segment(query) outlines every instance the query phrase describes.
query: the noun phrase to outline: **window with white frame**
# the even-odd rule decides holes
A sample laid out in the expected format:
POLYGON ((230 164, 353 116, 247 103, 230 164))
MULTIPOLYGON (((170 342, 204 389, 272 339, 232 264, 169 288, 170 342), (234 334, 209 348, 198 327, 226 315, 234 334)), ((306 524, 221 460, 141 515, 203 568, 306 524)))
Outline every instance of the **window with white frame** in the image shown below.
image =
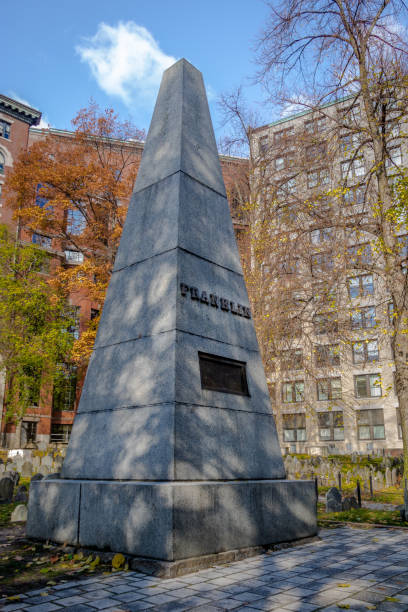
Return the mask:
POLYGON ((299 348, 300 349, 289 349, 282 352, 281 357, 281 365, 282 369, 287 370, 299 370, 303 368, 303 350, 299 348))
POLYGON ((314 332, 319 335, 337 332, 338 330, 338 323, 336 317, 338 313, 332 312, 333 313, 318 313, 314 315, 313 320, 314 332))
POLYGON ((327 186, 330 182, 330 176, 329 172, 327 168, 321 168, 323 169, 314 170, 307 173, 307 185, 310 190, 319 186, 327 186))
POLYGON ((78 264, 83 262, 84 260, 84 256, 82 252, 73 250, 65 250, 65 260, 69 263, 74 263, 78 264))
POLYGON ((304 401, 304 380, 299 380, 297 381, 291 381, 282 383, 282 399, 283 403, 298 403, 304 401))
POLYGON ((10 139, 10 134, 11 124, 3 120, 0 120, 0 137, 2 137, 6 139, 10 139))
POLYGON ((356 267, 368 265, 372 263, 372 251, 370 243, 364 243, 362 244, 352 245, 347 248, 349 259, 349 267, 356 267))
POLYGON ((354 376, 355 393, 355 397, 358 398, 381 397, 382 393, 381 376, 378 372, 374 374, 366 374, 358 375, 354 376))
POLYGON ((315 229, 310 232, 310 237, 312 244, 317 245, 321 244, 325 242, 333 240, 333 227, 326 227, 324 228, 319 228, 315 229))
POLYGON ((318 401, 338 400, 342 398, 342 394, 341 377, 333 377, 331 378, 326 378, 317 380, 317 397, 318 401))
POLYGON ((354 159, 341 162, 341 178, 344 180, 351 180, 360 178, 364 176, 365 172, 365 165, 363 157, 358 157, 354 159))
POLYGON ((306 415, 303 413, 297 413, 293 414, 282 414, 283 434, 283 438, 284 442, 302 442, 306 441, 306 415))
POLYGON ((368 274, 366 275, 362 275, 349 278, 347 280, 349 295, 351 299, 374 295, 374 288, 373 275, 368 274))
POLYGON ((368 440, 385 439, 385 433, 383 409, 371 409, 367 410, 357 410, 358 440, 368 440))
POLYGON ((327 252, 321 252, 319 253, 313 253, 311 257, 311 265, 312 273, 316 275, 322 274, 322 273, 330 271, 334 268, 334 262, 332 254, 327 252))
POLYGON ((86 226, 86 220, 81 210, 77 208, 72 209, 67 209, 67 217, 66 230, 68 234, 75 235, 80 235, 84 230, 86 226))
POLYGON ((351 329, 361 329, 372 328, 376 326, 376 311, 375 306, 369 306, 351 310, 350 314, 351 322, 351 329))
POLYGON ((314 350, 315 352, 315 362, 317 367, 336 366, 340 365, 340 348, 339 344, 332 344, 328 345, 316 345, 314 350))
POLYGON ((398 167, 402 165, 402 155, 401 148, 402 147, 398 146, 389 149, 388 152, 389 158, 388 156, 385 162, 386 169, 387 168, 391 168, 396 166, 398 167))
POLYGON ((353 363, 358 364, 370 362, 374 362, 379 360, 379 354, 378 339, 373 339, 371 340, 360 340, 352 343, 353 363))
POLYGON ((318 412, 319 436, 320 440, 325 441, 339 441, 344 440, 344 430, 343 411, 339 410, 332 411, 318 412))
POLYGON ((52 244, 52 238, 48 236, 34 232, 32 235, 32 243, 44 248, 51 248, 52 244))

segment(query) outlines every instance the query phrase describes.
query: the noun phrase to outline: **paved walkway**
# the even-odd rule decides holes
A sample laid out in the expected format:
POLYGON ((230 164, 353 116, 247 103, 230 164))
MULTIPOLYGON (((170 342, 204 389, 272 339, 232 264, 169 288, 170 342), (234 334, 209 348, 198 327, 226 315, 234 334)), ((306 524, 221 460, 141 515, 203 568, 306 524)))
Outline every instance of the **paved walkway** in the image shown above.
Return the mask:
POLYGON ((387 528, 357 529, 343 527, 320 532, 321 541, 201 571, 175 579, 157 579, 132 571, 68 582, 52 587, 26 593, 21 601, 4 605, 4 611, 25 610, 32 612, 51 612, 58 610, 77 612, 154 610, 174 612, 185 610, 198 610, 202 612, 216 612, 220 610, 244 610, 248 611, 273 610, 277 612, 307 612, 315 610, 338 612, 342 609, 365 611, 371 609, 393 611, 408 610, 408 531, 387 528))

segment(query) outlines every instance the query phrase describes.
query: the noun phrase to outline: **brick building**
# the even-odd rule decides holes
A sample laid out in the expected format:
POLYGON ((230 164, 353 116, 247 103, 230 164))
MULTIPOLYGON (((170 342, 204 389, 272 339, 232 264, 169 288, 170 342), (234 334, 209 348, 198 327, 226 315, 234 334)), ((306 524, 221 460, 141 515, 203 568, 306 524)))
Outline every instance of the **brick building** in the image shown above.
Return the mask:
MULTIPOLYGON (((36 403, 30 407, 20 423, 5 423, 3 409, 0 413, 0 426, 2 445, 10 448, 18 448, 42 445, 50 443, 63 444, 67 443, 78 404, 83 377, 77 377, 76 372, 71 372, 63 389, 51 394, 40 394, 36 403)), ((72 132, 50 128, 46 129, 36 128, 41 118, 41 113, 6 97, 0 95, 0 188, 20 151, 29 148, 33 143, 50 135, 65 147, 71 147, 74 136, 72 132)), ((63 240, 52 239, 46 233, 28 232, 23 228, 16 227, 11 211, 2 205, 0 192, 0 223, 5 223, 15 231, 22 242, 31 242, 46 250, 55 265, 62 266, 75 266, 82 262, 84 256, 65 244, 63 240)), ((246 188, 246 159, 221 156, 221 163, 230 203, 238 242, 245 246, 245 223, 236 213, 236 191, 238 184, 241 191, 246 188)), ((77 325, 72 332, 77 338, 95 315, 102 308, 102 304, 92 301, 79 290, 72 293, 69 298, 69 304, 77 319, 77 325)), ((128 147, 136 162, 140 161, 143 150, 143 143, 135 141, 118 141, 121 147, 128 147)), ((4 375, 0 382, 0 406, 3 407, 4 387, 4 375)), ((110 139, 106 146, 113 146, 110 139)), ((67 218, 67 223, 73 221, 67 218)))

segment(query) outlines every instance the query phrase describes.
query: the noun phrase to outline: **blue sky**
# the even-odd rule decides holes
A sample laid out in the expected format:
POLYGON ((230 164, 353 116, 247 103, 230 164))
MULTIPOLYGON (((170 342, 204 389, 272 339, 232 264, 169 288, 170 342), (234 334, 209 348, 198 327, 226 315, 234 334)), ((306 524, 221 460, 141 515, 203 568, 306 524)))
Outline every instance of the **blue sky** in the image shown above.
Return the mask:
MULTIPOLYGON (((57 128, 70 129, 70 122, 79 108, 86 106, 91 97, 103 107, 112 106, 122 119, 131 118, 139 128, 148 128, 162 71, 175 60, 184 57, 202 71, 207 88, 215 129, 219 135, 220 118, 216 103, 218 95, 248 81, 254 70, 252 46, 268 11, 263 0, 42 0, 3 3, 0 25, 0 36, 3 51, 7 50, 3 58, 0 93, 25 101, 42 111, 45 121, 57 128)), ((249 98, 254 102, 262 97, 261 89, 252 87, 248 91, 249 98)))

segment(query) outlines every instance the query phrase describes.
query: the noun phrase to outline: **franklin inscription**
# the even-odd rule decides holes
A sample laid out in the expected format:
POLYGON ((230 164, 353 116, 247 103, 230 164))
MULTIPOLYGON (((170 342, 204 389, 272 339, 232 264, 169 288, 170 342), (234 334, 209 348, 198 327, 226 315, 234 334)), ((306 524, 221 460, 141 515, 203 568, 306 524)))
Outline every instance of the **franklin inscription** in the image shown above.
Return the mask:
POLYGON ((250 308, 234 302, 222 297, 220 297, 212 293, 208 294, 208 292, 199 290, 197 287, 191 286, 184 283, 180 283, 180 290, 183 297, 190 295, 191 299, 213 307, 218 308, 226 312, 230 312, 235 315, 241 316, 248 319, 251 319, 251 315, 250 308))

